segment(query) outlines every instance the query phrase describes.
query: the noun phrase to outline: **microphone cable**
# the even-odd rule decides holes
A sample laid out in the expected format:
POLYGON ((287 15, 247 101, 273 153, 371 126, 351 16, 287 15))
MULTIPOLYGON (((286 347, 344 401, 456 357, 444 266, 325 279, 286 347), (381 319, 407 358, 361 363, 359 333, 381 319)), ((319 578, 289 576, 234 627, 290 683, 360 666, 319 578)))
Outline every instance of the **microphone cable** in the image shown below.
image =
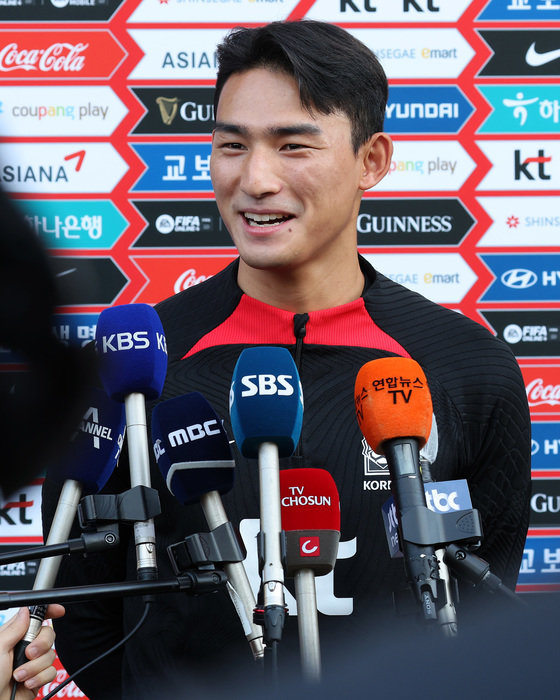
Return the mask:
MULTIPOLYGON (((80 668, 66 679, 50 692, 44 696, 43 700, 48 700, 56 695, 63 688, 77 677, 81 673, 108 656, 125 644, 132 638, 145 622, 151 606, 150 602, 146 601, 143 613, 136 625, 126 636, 112 647, 80 668)), ((14 683, 10 700, 15 700, 18 683, 14 683)))

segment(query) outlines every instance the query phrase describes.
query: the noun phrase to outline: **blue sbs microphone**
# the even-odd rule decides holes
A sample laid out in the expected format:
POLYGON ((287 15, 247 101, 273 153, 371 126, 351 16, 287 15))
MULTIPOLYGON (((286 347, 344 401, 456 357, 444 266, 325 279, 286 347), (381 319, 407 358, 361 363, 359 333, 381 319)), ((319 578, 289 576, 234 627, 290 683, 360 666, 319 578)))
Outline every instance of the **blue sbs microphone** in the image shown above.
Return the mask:
MULTIPOLYGON (((106 392, 112 398, 125 404, 131 487, 142 486, 151 487, 145 400, 157 399, 162 391, 167 369, 167 345, 160 318, 151 306, 144 304, 131 304, 106 308, 99 316, 96 331, 96 346, 99 359, 99 372, 106 392)), ((157 579, 157 566, 155 550, 155 530, 153 518, 133 523, 137 561, 137 574, 139 579, 157 579)))
MULTIPOLYGON (((62 483, 62 489, 45 545, 61 544, 68 539, 81 496, 99 492, 109 479, 117 464, 125 435, 125 417, 123 405, 110 399, 103 390, 93 387, 89 393, 86 410, 67 450, 58 462, 49 467, 49 475, 62 483)), ((36 636, 44 619, 47 604, 30 606, 30 622, 27 633, 16 648, 14 668, 27 660, 24 655, 25 648, 36 636)), ((53 588, 63 555, 58 555, 41 559, 33 585, 33 590, 43 590, 53 588)))
POLYGON ((230 394, 230 414, 232 427, 238 448, 245 457, 258 459, 260 498, 260 545, 261 575, 264 609, 264 638, 267 645, 273 646, 280 641, 285 617, 284 578, 280 542, 281 522, 279 471, 279 457, 289 457, 295 450, 300 436, 303 416, 303 395, 298 371, 290 353, 286 348, 264 346, 245 349, 240 355, 234 370, 230 394))
MULTIPOLYGON (((185 505, 200 502, 210 530, 214 530, 228 522, 220 494, 230 492, 234 481, 234 463, 228 438, 221 421, 208 401, 198 391, 161 402, 153 408, 151 430, 155 457, 170 492, 185 505)), ((223 567, 228 577, 228 591, 238 614, 255 660, 263 658, 262 629, 253 623, 255 600, 244 566, 242 562, 226 562, 223 567)))

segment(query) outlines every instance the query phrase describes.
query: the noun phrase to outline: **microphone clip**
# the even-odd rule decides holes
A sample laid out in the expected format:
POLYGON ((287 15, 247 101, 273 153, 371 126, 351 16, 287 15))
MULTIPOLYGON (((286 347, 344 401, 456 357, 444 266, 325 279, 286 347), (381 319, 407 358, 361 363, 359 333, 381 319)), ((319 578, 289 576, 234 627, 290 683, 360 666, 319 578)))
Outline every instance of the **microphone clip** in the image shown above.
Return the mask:
POLYGON ((181 542, 168 546, 167 551, 175 574, 180 575, 189 569, 195 568, 199 569, 212 568, 217 564, 242 562, 246 556, 246 550, 240 543, 232 523, 227 521, 209 532, 189 535, 181 542))
POLYGON ((93 494, 82 498, 78 507, 78 515, 81 528, 95 527, 99 521, 120 522, 127 522, 131 523, 148 520, 160 514, 161 507, 157 490, 148 486, 139 485, 119 494, 93 494))

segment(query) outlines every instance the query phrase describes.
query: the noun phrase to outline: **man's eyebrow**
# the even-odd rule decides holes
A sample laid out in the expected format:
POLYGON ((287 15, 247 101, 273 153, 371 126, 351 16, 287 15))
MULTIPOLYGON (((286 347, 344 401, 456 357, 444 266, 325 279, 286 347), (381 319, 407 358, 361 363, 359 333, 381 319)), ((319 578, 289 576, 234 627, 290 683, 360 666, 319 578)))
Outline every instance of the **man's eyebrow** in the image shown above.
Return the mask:
MULTIPOLYGON (((266 129, 266 133, 272 136, 283 136, 306 135, 318 135, 322 134, 322 130, 314 124, 306 123, 297 124, 282 126, 273 126, 266 129)), ((240 124, 225 122, 216 122, 214 129, 216 131, 227 132, 240 135, 246 135, 250 132, 248 128, 240 124)))

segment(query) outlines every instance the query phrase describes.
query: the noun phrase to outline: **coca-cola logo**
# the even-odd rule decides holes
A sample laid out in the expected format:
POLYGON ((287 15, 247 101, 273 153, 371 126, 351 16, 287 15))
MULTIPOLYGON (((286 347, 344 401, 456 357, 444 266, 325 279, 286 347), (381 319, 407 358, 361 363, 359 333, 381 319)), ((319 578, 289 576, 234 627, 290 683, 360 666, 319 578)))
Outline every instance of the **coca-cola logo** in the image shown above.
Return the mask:
POLYGON ((101 29, 91 30, 84 29, 76 30, 8 30, 0 29, 0 78, 8 80, 37 80, 38 78, 80 80, 89 79, 107 79, 111 77, 126 56, 126 52, 110 31, 101 29))
POLYGON ((197 275, 197 272, 193 267, 185 271, 179 276, 174 284, 174 293, 177 293, 181 291, 194 286, 210 278, 213 275, 202 275, 204 274, 197 275))
POLYGON ((65 42, 57 42, 43 49, 30 49, 20 48, 16 42, 12 42, 3 47, 0 51, 0 71, 7 72, 18 70, 49 72, 80 72, 84 67, 85 56, 81 54, 88 48, 89 44, 80 42, 76 44, 65 42))
MULTIPOLYGON (((42 698, 46 697, 51 691, 55 690, 60 683, 64 682, 68 677, 68 673, 63 669, 58 669, 56 677, 52 682, 46 684, 41 688, 37 697, 42 698)), ((87 696, 79 689, 73 681, 72 681, 63 688, 56 695, 57 698, 83 698, 87 696)))
POLYGON ((534 379, 526 386, 526 390, 529 406, 532 407, 547 404, 545 405, 556 406, 560 405, 560 384, 545 384, 543 378, 539 377, 534 379))

